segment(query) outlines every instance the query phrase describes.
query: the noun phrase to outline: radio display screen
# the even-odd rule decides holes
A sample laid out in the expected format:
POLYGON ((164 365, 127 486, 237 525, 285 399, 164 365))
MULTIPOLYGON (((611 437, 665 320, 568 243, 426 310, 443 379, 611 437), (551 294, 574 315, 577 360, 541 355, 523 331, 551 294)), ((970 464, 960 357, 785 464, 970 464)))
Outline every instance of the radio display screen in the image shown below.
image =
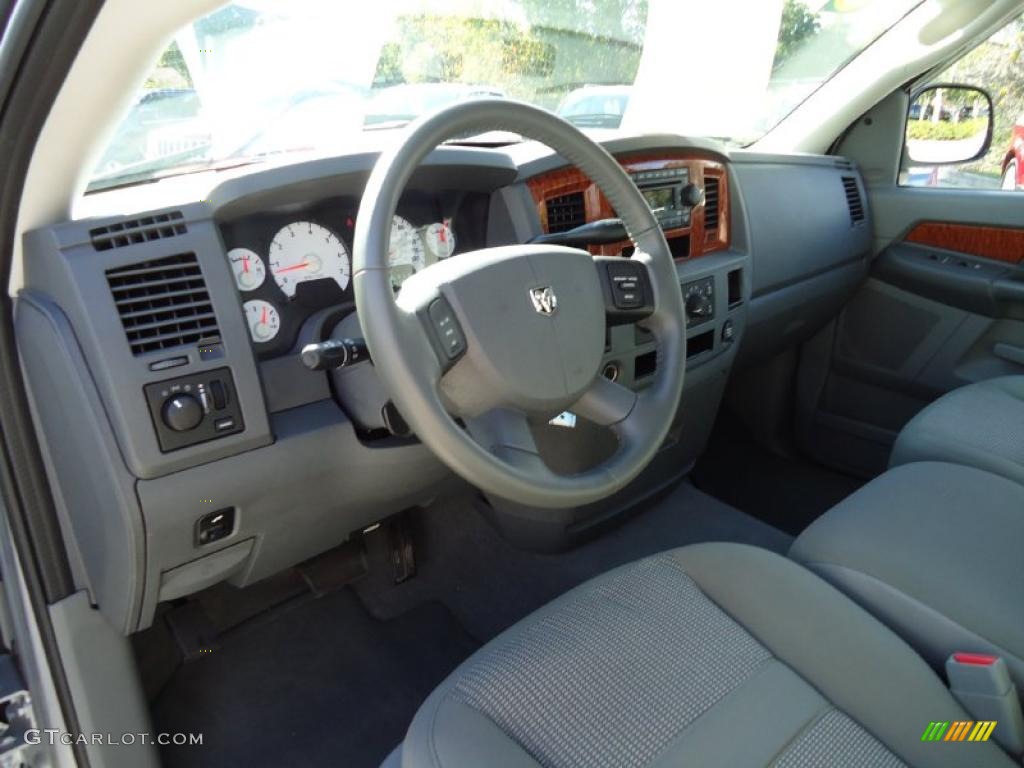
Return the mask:
POLYGON ((661 187, 663 188, 643 189, 642 192, 650 208, 654 210, 665 208, 673 208, 674 198, 674 187, 661 187))

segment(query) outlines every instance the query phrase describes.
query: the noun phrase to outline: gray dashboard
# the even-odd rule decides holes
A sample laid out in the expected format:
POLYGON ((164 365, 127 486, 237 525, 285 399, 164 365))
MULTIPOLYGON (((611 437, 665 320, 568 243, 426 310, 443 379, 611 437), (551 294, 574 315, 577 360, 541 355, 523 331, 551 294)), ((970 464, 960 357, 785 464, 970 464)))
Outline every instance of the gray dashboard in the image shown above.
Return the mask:
MULTIPOLYGON (((180 597, 225 579, 242 587, 331 548, 355 532, 411 506, 426 504, 453 479, 448 470, 413 437, 387 430, 381 411, 387 401, 368 362, 332 377, 303 368, 297 353, 306 342, 359 333, 359 319, 345 290, 311 293, 280 344, 263 349, 251 339, 226 252, 238 243, 265 243, 269 230, 290 217, 318 217, 344 236, 344 220, 352 215, 377 154, 366 153, 249 171, 222 182, 202 201, 178 199, 162 209, 62 223, 31 232, 25 238, 25 285, 19 297, 16 324, 34 414, 43 434, 43 447, 77 580, 116 627, 127 633, 149 626, 158 602, 180 597), (173 397, 202 399, 201 431, 184 440, 160 424, 173 397)), ((677 472, 700 453, 733 363, 782 344, 797 344, 838 308, 862 277, 870 248, 870 213, 861 202, 860 219, 851 222, 850 177, 860 201, 865 200, 857 170, 833 157, 765 157, 671 136, 619 138, 606 144, 611 152, 696 148, 717 153, 727 165, 734 194, 730 250, 677 264, 681 285, 710 280, 720 304, 714 324, 693 328, 690 338, 712 331, 710 345, 693 356, 682 412, 695 414, 673 437, 678 450, 667 463, 677 472)), ((534 144, 505 148, 439 147, 412 178, 407 194, 408 218, 450 217, 466 247, 508 244, 539 233, 541 224, 523 181, 565 162, 534 144)), ((651 341, 629 325, 609 333, 605 361, 622 364, 625 384, 644 386, 639 359, 655 363, 651 341)), ((295 310, 271 285, 261 297, 295 310)))

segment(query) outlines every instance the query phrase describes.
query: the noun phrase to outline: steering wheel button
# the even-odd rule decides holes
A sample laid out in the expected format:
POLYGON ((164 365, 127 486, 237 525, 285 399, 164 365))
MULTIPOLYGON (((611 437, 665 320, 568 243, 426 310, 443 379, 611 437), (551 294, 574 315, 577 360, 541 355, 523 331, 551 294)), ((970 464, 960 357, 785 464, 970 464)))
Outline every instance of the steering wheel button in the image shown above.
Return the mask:
POLYGON ((455 360, 465 351, 466 343, 463 333, 450 307, 444 298, 434 299, 428 309, 428 313, 441 347, 449 360, 455 360))

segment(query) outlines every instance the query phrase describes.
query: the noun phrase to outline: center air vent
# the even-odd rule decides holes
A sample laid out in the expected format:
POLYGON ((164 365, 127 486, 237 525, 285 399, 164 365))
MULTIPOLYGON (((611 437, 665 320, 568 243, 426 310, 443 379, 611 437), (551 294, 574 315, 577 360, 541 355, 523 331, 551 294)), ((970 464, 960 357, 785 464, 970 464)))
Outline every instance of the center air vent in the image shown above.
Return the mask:
POLYGON ((578 192, 548 199, 546 204, 548 232, 555 233, 569 230, 586 223, 585 213, 584 196, 582 192, 578 192))
POLYGON ((715 177, 706 176, 704 182, 705 192, 704 215, 704 225, 705 231, 713 231, 719 229, 719 179, 715 177))
POLYGON ((855 177, 847 176, 843 176, 842 180, 851 220, 851 223, 855 225, 863 221, 865 217, 865 213, 857 181, 855 177))
POLYGON ((183 214, 179 211, 171 212, 122 221, 102 227, 91 229, 90 234, 93 246, 98 252, 180 235, 188 232, 183 221, 183 214))
POLYGON ((187 253, 112 269, 105 273, 133 355, 161 350, 210 339, 220 334, 206 285, 195 254, 187 253))

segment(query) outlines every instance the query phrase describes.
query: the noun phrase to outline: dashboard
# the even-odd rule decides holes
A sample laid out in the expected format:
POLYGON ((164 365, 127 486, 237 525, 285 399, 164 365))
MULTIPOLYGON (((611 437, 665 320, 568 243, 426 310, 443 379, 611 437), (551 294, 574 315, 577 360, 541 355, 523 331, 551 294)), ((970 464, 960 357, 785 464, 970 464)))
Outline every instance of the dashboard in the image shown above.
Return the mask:
MULTIPOLYGON (((382 146, 332 158, 222 170, 204 189, 189 175, 137 189, 103 192, 88 201, 95 215, 33 230, 25 236, 24 286, 18 296, 15 331, 76 578, 111 623, 127 634, 150 626, 158 605, 223 581, 243 587, 312 557, 398 512, 427 504, 456 482, 444 464, 407 431, 369 361, 329 372, 306 368, 300 356, 303 345, 362 336, 351 285, 352 238, 362 193, 382 146)), ((603 143, 639 186, 665 232, 688 313, 686 384, 665 445, 644 474, 621 495, 591 508, 556 512, 516 509, 499 499, 485 500, 495 522, 513 539, 518 519, 526 546, 557 546, 684 474, 704 448, 732 370, 805 341, 831 318, 865 276, 872 229, 858 171, 842 158, 764 155, 668 135, 614 137, 603 143), (797 190, 804 203, 796 206, 780 190, 797 190)), ((415 271, 480 248, 517 244, 614 216, 614 211, 592 182, 543 146, 526 142, 499 148, 441 146, 413 173, 396 210, 389 257, 395 291, 415 271)), ((618 449, 611 432, 581 419, 572 428, 543 421, 531 425, 543 458, 558 473, 582 472, 618 449)), ((601 374, 635 390, 647 387, 660 362, 655 338, 640 325, 606 326, 601 374)), ((595 254, 630 256, 631 242, 593 245, 595 254)))
MULTIPOLYGON (((620 163, 644 195, 662 226, 673 256, 680 260, 728 249, 730 245, 729 222, 729 187, 726 167, 720 159, 692 150, 684 152, 639 153, 620 156, 620 163)), ((527 183, 545 232, 559 231, 615 215, 613 207, 592 181, 575 168, 568 168, 531 178, 527 183)), ((624 242, 593 246, 589 249, 596 255, 630 255, 632 243, 624 242)))
MULTIPOLYGON (((351 251, 359 199, 352 197, 330 197, 305 203, 290 204, 218 223, 257 359, 266 361, 286 354, 295 346, 303 324, 320 311, 334 307, 343 312, 354 309, 351 288, 351 251)), ((410 275, 452 255, 481 247, 485 238, 487 198, 480 193, 443 191, 405 194, 391 227, 389 255, 392 283, 397 291, 410 275)))

